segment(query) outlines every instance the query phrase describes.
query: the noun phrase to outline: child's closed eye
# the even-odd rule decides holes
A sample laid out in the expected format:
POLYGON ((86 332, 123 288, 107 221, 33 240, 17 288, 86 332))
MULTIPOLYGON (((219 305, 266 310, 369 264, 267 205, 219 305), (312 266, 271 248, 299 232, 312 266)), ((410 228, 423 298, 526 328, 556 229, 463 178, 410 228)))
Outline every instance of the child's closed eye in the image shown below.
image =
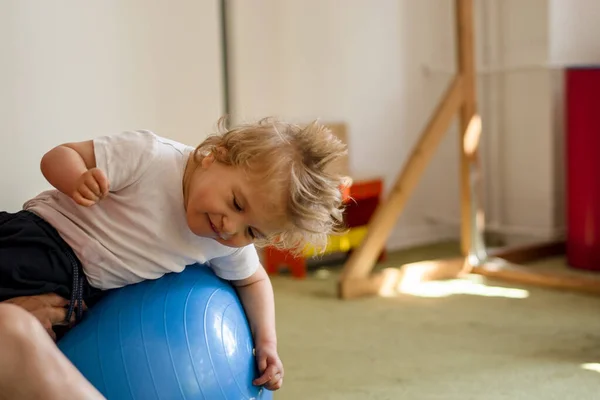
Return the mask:
POLYGON ((233 205, 236 210, 236 211, 240 212, 243 211, 242 207, 241 207, 236 198, 234 194, 233 199, 233 205))
MULTIPOLYGON (((233 205, 234 209, 238 212, 243 212, 243 209, 236 199, 235 195, 233 195, 233 205)), ((247 230, 247 234, 251 239, 255 240, 257 236, 253 229, 254 228, 249 227, 247 230)))

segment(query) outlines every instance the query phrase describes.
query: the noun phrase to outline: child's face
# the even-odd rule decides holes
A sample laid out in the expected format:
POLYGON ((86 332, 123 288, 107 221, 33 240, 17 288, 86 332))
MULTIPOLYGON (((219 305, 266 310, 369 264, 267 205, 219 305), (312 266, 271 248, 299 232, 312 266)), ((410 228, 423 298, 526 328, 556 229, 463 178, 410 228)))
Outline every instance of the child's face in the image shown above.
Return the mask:
POLYGON ((242 247, 251 243, 257 238, 261 238, 282 229, 285 222, 282 218, 275 218, 276 215, 284 215, 282 211, 285 204, 285 197, 282 190, 264 190, 265 185, 261 185, 241 168, 226 165, 215 160, 213 156, 209 155, 205 157, 193 173, 187 189, 188 193, 185 205, 188 225, 192 232, 199 236, 212 238, 227 246, 234 247, 242 247))

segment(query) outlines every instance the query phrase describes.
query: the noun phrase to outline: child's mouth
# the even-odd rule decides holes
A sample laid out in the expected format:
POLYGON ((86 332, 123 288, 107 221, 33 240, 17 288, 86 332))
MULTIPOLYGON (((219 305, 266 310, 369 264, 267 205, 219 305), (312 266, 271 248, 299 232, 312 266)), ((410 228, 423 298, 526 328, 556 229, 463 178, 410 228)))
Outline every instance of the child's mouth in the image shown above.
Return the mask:
POLYGON ((217 236, 219 238, 223 240, 229 240, 229 235, 222 233, 219 231, 209 218, 209 221, 211 228, 213 231, 217 236))
POLYGON ((211 228, 216 235, 219 236, 220 236, 220 233, 219 232, 215 226, 209 218, 209 221, 211 228))

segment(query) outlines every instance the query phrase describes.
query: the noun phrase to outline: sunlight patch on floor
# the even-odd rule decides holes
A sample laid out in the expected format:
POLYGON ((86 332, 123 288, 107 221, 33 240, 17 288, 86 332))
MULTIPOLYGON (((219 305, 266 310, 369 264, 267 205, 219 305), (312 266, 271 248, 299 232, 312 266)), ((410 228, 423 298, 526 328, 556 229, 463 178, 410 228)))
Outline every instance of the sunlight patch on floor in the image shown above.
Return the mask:
POLYGON ((600 363, 588 363, 580 365, 582 366, 580 367, 585 370, 592 371, 600 373, 600 363))
POLYGON ((314 273, 314 277, 318 279, 324 280, 328 279, 332 275, 330 271, 329 270, 324 268, 320 268, 314 273))
POLYGON ((501 297, 519 299, 523 299, 529 297, 529 293, 527 290, 512 288, 490 286, 484 283, 481 276, 468 276, 461 279, 455 279, 439 281, 420 282, 413 285, 402 285, 398 288, 400 293, 423 297, 435 298, 446 297, 453 295, 474 295, 488 297, 501 297))

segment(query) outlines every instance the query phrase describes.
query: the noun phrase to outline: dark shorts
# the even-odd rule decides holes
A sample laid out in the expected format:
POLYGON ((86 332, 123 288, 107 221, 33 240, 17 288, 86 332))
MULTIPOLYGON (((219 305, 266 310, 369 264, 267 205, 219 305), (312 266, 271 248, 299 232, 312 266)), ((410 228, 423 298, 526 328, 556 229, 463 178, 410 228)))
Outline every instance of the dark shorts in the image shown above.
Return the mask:
POLYGON ((91 287, 85 278, 78 259, 70 247, 50 224, 38 216, 28 211, 21 211, 16 213, 0 212, 0 301, 19 296, 29 296, 50 293, 55 293, 67 299, 75 300, 80 296, 83 301, 92 303, 100 297, 101 291, 91 287))

